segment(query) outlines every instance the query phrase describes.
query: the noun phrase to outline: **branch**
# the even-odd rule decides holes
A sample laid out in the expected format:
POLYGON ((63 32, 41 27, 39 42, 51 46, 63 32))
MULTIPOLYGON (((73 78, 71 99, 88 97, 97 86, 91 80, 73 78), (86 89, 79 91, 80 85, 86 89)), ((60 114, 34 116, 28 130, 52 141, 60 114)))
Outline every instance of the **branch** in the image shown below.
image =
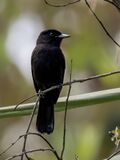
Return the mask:
POLYGON ((111 72, 99 75, 97 75, 90 77, 76 80, 70 81, 72 82, 67 82, 59 85, 53 86, 41 92, 45 94, 46 93, 50 91, 55 89, 60 88, 63 86, 67 86, 75 83, 82 83, 88 81, 97 79, 110 76, 115 74, 119 74, 120 72, 120 70, 112 72, 111 72))
POLYGON ((1 156, 4 154, 17 143, 20 139, 24 137, 26 135, 21 135, 12 143, 10 143, 12 144, 8 146, 4 151, 0 153, 0 157, 1 156))
POLYGON ((113 1, 107 0, 103 0, 111 4, 117 8, 118 10, 119 12, 120 10, 120 1, 118 0, 111 0, 113 1))
POLYGON ((46 0, 44 0, 45 4, 46 4, 52 7, 66 7, 66 6, 74 4, 80 2, 80 0, 72 1, 74 2, 69 2, 65 4, 56 5, 51 3, 46 0))
MULTIPOLYGON (((104 103, 115 101, 116 101, 120 100, 120 88, 113 88, 115 89, 111 89, 100 91, 94 92, 82 94, 83 95, 78 95, 70 96, 69 99, 69 105, 68 109, 73 109, 82 107, 91 106, 99 104, 104 103)), ((32 113, 33 109, 35 103, 27 103, 29 104, 24 104, 19 106, 19 110, 18 108, 17 111, 13 111, 13 108, 16 106, 0 107, 0 119, 5 118, 15 117, 22 116, 30 115, 32 113)), ((58 112, 64 111, 64 107, 66 99, 66 97, 63 97, 59 98, 57 103, 55 107, 55 111, 58 112)))
MULTIPOLYGON (((56 157, 58 160, 60 160, 58 153, 56 151, 50 142, 43 136, 39 133, 35 132, 29 132, 29 133, 21 135, 10 145, 2 152, 1 151, 0 156, 2 156, 4 154, 17 143, 20 139, 25 137, 26 135, 29 136, 31 135, 40 137, 44 142, 47 142, 45 143, 49 146, 47 147, 50 147, 50 149, 56 157)), ((25 153, 25 152, 24 151, 24 153, 25 153)), ((24 155, 24 154, 23 153, 23 155, 24 155)), ((21 154, 21 156, 22 156, 22 155, 21 154)), ((12 157, 13 157, 13 156, 12 155, 12 157)), ((11 157, 10 156, 10 158, 11 158, 11 157)))
POLYGON ((111 72, 99 75, 97 75, 90 77, 76 80, 70 81, 72 82, 67 82, 59 85, 53 86, 43 91, 42 90, 42 94, 44 94, 52 90, 63 87, 63 86, 67 86, 75 83, 82 83, 86 81, 89 81, 95 79, 93 80, 97 79, 110 76, 115 74, 119 74, 120 72, 120 70, 112 72, 111 72))
POLYGON ((60 160, 59 156, 57 152, 49 141, 43 136, 39 133, 35 133, 29 132, 28 135, 34 135, 38 136, 42 139, 44 140, 44 143, 45 141, 50 148, 53 153, 58 160, 60 160))
POLYGON ((104 160, 108 160, 112 159, 112 158, 120 153, 120 150, 118 150, 115 152, 106 159, 104 160))
MULTIPOLYGON (((63 159, 63 156, 65 148, 66 136, 66 129, 67 121, 66 123, 67 117, 67 112, 69 99, 71 90, 71 86, 72 87, 70 83, 67 96, 65 106, 64 120, 64 124, 63 137, 63 144, 61 154, 61 160, 63 159)), ((72 75, 72 62, 71 60, 71 64, 70 77, 70 81, 71 83, 72 75)))
MULTIPOLYGON (((117 89, 113 89, 102 91, 85 94, 82 95, 70 96, 69 103, 69 109, 71 108, 82 107, 90 105, 98 104, 107 102, 119 100, 120 98, 120 90, 118 87, 117 89), (88 98, 89 95, 89 100, 88 98)), ((14 108, 17 106, 0 107, 0 118, 5 118, 10 117, 21 116, 30 115, 32 111, 34 103, 29 103, 27 104, 19 105, 19 109, 18 107, 15 111, 14 108)), ((76 80, 70 81, 72 82, 67 82, 60 85, 50 87, 50 88, 43 91, 45 93, 60 87, 63 86, 67 86, 71 84, 77 83, 81 83, 92 80, 97 79, 114 75, 120 73, 119 69, 118 71, 110 72, 94 76, 86 78, 76 80)), ((58 102, 55 109, 57 111, 62 111, 64 110, 63 106, 65 102, 66 98, 67 97, 62 97, 64 98, 59 98, 58 102)))
MULTIPOLYGON (((40 99, 39 95, 34 106, 32 114, 27 128, 26 133, 24 137, 24 141, 23 146, 22 153, 25 153, 26 152, 26 148, 27 136, 29 132, 33 118, 34 117, 37 106, 38 103, 40 99)), ((21 155, 21 160, 23 160, 24 154, 21 155)), ((27 154, 25 154, 26 158, 29 160, 29 156, 28 158, 27 154)))
MULTIPOLYGON (((90 5, 87 0, 85 0, 86 5, 87 5, 91 12, 94 16, 105 32, 110 39, 119 47, 120 47, 120 44, 115 40, 114 39, 108 31, 102 22, 95 13, 92 9, 90 5)), ((50 3, 46 0, 44 0, 45 4, 46 4, 53 7, 65 7, 69 5, 71 5, 75 3, 80 2, 80 0, 78 0, 71 2, 65 3, 67 4, 55 5, 50 3)), ((118 8, 120 11, 120 4, 114 0, 114 2, 112 2, 109 0, 103 0, 106 1, 112 4, 118 8)))
POLYGON ((15 106, 14 110, 16 110, 19 106, 20 104, 24 103, 29 100, 37 96, 39 94, 35 94, 27 98, 22 101, 21 101, 15 106))
MULTIPOLYGON (((4 160, 10 160, 14 159, 18 157, 21 157, 25 154, 29 153, 38 152, 43 151, 41 152, 49 151, 53 152, 53 150, 51 149, 34 149, 36 150, 31 150, 23 152, 20 154, 15 155, 10 157, 4 160)), ((30 158, 28 159, 30 160, 30 158)))
POLYGON ((102 22, 97 16, 90 6, 87 0, 85 0, 86 5, 87 5, 91 12, 99 23, 105 32, 112 41, 119 47, 120 47, 120 44, 114 40, 114 39, 109 32, 108 32, 106 28, 102 22))

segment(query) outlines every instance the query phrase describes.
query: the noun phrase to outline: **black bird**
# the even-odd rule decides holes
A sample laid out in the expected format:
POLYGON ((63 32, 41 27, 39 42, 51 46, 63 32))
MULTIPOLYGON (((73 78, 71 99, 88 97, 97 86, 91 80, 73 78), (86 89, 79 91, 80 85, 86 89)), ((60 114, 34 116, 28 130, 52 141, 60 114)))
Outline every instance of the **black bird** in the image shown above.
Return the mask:
MULTIPOLYGON (((66 38, 70 36, 53 29, 49 29, 42 32, 40 34, 37 40, 35 49, 33 51, 31 59, 31 65, 33 80, 35 89, 37 93, 51 87, 52 86, 62 84, 63 82, 65 67, 65 61, 64 56, 60 48, 60 45, 63 38, 66 38)), ((58 89, 53 90, 44 94, 41 98, 39 103, 39 107, 38 112, 36 124, 37 130, 41 133, 45 133, 50 134, 54 129, 54 104, 56 103, 60 93, 61 89, 62 88, 58 88, 58 89)))

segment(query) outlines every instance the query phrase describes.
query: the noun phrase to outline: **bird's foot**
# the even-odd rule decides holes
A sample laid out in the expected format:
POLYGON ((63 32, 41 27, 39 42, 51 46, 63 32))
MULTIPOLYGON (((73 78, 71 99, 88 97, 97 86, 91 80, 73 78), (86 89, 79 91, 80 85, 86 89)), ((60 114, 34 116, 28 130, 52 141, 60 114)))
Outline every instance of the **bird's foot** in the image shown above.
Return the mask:
POLYGON ((38 96, 42 98, 44 98, 45 93, 43 91, 39 90, 38 92, 38 96))

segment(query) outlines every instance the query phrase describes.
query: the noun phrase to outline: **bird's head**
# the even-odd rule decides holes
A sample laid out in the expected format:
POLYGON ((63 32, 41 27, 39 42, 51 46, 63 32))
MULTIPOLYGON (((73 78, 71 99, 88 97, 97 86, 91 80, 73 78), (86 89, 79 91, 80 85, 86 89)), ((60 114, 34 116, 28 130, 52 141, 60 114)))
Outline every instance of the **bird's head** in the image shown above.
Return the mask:
POLYGON ((37 44, 43 43, 48 44, 50 44, 56 46, 60 46, 60 44, 62 40, 62 39, 70 37, 69 35, 61 33, 62 32, 52 29, 48 29, 50 30, 46 30, 42 32, 41 32, 37 40, 37 44))

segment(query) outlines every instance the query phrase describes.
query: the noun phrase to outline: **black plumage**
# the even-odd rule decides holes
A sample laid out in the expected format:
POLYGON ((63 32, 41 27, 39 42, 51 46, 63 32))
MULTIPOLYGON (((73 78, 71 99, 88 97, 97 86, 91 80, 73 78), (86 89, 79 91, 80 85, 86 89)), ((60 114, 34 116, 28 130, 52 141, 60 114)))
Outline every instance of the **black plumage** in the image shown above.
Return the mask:
MULTIPOLYGON (((63 82, 65 67, 65 61, 64 56, 60 48, 60 45, 63 38, 65 38, 69 37, 69 36, 60 32, 56 30, 51 29, 49 30, 42 31, 37 40, 37 41, 35 49, 33 51, 31 59, 31 65, 33 80, 35 89, 38 94, 39 90, 41 90, 42 91, 52 86, 61 84, 63 82)), ((53 90, 44 94, 41 98, 39 103, 39 107, 38 112, 36 124, 37 130, 41 133, 49 133, 53 132, 54 126, 54 104, 56 103, 60 93, 61 89, 62 88, 58 88, 58 89, 53 90)))

